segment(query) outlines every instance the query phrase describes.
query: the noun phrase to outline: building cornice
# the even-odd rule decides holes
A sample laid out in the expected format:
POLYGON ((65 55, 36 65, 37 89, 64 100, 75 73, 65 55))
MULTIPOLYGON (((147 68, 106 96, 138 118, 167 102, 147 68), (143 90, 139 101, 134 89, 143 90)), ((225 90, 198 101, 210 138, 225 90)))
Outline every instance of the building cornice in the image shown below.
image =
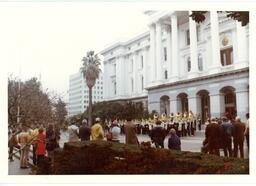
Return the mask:
POLYGON ((170 83, 163 84, 149 87, 144 88, 149 91, 149 90, 153 90, 163 88, 175 86, 181 85, 182 84, 186 84, 200 81, 205 80, 217 78, 222 76, 233 75, 246 72, 249 72, 249 67, 247 67, 245 68, 236 70, 214 74, 201 77, 192 78, 192 79, 178 81, 170 83))
POLYGON ((116 99, 104 100, 108 102, 125 101, 131 101, 143 99, 147 99, 148 97, 148 95, 144 96, 135 97, 127 98, 118 98, 116 99))

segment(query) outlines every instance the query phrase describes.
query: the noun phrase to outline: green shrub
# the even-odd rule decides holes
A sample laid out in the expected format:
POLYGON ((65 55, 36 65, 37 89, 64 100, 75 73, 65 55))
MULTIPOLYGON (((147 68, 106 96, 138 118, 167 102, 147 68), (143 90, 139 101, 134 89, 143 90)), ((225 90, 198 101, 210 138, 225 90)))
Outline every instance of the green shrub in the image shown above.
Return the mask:
POLYGON ((138 147, 135 145, 127 145, 119 143, 115 143, 104 141, 89 141, 85 142, 75 142, 65 143, 64 148, 55 150, 54 155, 53 165, 51 169, 44 168, 37 174, 249 174, 249 160, 234 158, 229 158, 221 157, 199 153, 177 151, 173 151, 166 149, 160 149, 152 148, 145 144, 138 147), (47 172, 42 172, 43 169, 47 172))

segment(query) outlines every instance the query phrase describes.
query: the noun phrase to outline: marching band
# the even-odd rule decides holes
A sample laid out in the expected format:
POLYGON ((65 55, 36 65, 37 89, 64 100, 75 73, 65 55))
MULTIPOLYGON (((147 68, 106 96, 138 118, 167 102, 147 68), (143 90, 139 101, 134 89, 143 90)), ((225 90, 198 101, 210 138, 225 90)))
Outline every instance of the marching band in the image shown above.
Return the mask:
MULTIPOLYGON (((140 120, 134 120, 135 125, 136 123, 137 134, 149 134, 149 133, 155 126, 156 120, 160 120, 161 122, 162 127, 168 131, 169 132, 172 128, 176 130, 177 134, 179 137, 188 136, 194 136, 197 129, 201 131, 201 119, 200 114, 194 114, 191 110, 190 112, 186 112, 182 113, 179 112, 175 114, 176 113, 171 113, 168 115, 164 114, 166 113, 160 115, 160 117, 158 113, 154 114, 153 118, 144 119, 140 120)), ((121 133, 124 133, 123 127, 125 122, 126 121, 120 120, 119 121, 119 125, 121 129, 121 133)), ((105 127, 108 128, 108 122, 105 127)))

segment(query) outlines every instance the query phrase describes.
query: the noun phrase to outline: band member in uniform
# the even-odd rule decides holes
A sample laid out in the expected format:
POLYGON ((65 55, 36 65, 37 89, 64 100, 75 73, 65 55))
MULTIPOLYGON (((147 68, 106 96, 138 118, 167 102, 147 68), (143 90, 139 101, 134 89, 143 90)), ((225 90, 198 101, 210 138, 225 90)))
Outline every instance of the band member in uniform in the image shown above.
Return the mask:
POLYGON ((188 118, 189 132, 188 131, 189 135, 192 135, 193 137, 194 133, 194 116, 192 111, 190 111, 188 115, 188 118))
POLYGON ((185 136, 187 136, 187 114, 185 111, 182 115, 181 119, 182 125, 182 129, 181 134, 182 132, 182 137, 185 136))
POLYGON ((202 122, 200 113, 197 113, 196 116, 196 118, 198 126, 198 130, 201 131, 202 122))
POLYGON ((182 127, 181 120, 181 113, 178 112, 175 116, 174 121, 174 128, 177 132, 177 134, 180 138, 181 136, 182 127))
MULTIPOLYGON (((174 117, 175 119, 174 113, 171 113, 169 119, 170 117, 169 121, 170 125, 170 129, 173 128, 174 128, 174 117)), ((170 132, 169 130, 168 132, 170 132)))

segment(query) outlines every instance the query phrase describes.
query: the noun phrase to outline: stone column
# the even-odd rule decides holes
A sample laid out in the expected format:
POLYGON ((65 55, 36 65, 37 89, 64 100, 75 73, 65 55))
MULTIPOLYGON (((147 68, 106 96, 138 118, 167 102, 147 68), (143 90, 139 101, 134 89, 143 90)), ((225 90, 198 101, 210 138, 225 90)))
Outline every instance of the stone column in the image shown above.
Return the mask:
POLYGON ((116 76, 117 88, 117 95, 120 96, 125 94, 125 89, 124 85, 125 86, 123 82, 125 81, 125 73, 124 75, 125 69, 125 56, 119 56, 119 59, 116 64, 117 64, 116 68, 117 66, 116 72, 118 76, 116 76), (121 90, 118 90, 119 89, 121 90))
POLYGON ((137 92, 137 82, 138 80, 136 78, 137 73, 136 72, 137 68, 136 65, 137 67, 136 59, 137 61, 137 56, 136 51, 133 55, 133 74, 132 72, 133 76, 133 83, 134 87, 133 85, 134 89, 133 87, 133 93, 136 94, 137 92))
POLYGON ((176 99, 170 99, 170 113, 174 113, 174 114, 178 112, 178 100, 176 99))
POLYGON ((148 109, 150 113, 154 110, 158 112, 159 114, 160 112, 160 99, 153 94, 149 94, 148 97, 148 109))
POLYGON ((219 117, 223 116, 224 112, 225 114, 225 109, 224 94, 220 93, 216 91, 212 92, 211 92, 209 96, 210 96, 210 105, 211 117, 219 117))
POLYGON ((159 81, 162 79, 161 66, 162 68, 162 30, 161 26, 162 26, 160 22, 157 22, 156 25, 156 80, 159 81))
POLYGON ((210 18, 211 30, 211 34, 212 52, 212 63, 210 71, 210 73, 215 73, 219 71, 219 67, 221 66, 220 53, 219 35, 219 28, 218 15, 216 11, 210 11, 210 18))
POLYGON ((246 121, 246 117, 245 116, 247 112, 248 114, 249 110, 249 91, 246 86, 242 86, 238 88, 237 88, 235 92, 236 94, 236 102, 237 116, 238 116, 242 119, 240 120, 244 122, 246 121))
POLYGON ((199 113, 200 111, 200 104, 199 106, 200 101, 200 97, 196 95, 194 96, 190 96, 188 99, 189 111, 192 111, 195 115, 195 113, 199 113))
POLYGON ((171 17, 171 21, 172 37, 172 58, 171 63, 172 61, 171 67, 172 65, 172 71, 171 76, 172 74, 171 78, 173 82, 174 81, 178 79, 178 30, 177 15, 173 14, 171 17))
POLYGON ((104 99, 105 101, 108 97, 109 99, 109 85, 108 87, 109 81, 109 66, 107 61, 104 61, 104 76, 103 83, 104 89, 103 96, 104 94, 104 99))
POLYGON ((249 49, 247 43, 246 30, 246 26, 242 26, 241 23, 241 22, 236 21, 237 35, 237 55, 236 66, 240 67, 240 68, 248 66, 248 51, 249 49))
POLYGON ((146 48, 142 51, 143 61, 143 74, 142 72, 144 80, 143 82, 144 84, 144 89, 145 89, 147 82, 148 77, 147 76, 147 59, 148 61, 147 56, 147 49, 146 48))
POLYGON ((152 24, 148 27, 150 27, 150 66, 149 64, 150 68, 150 75, 151 73, 150 77, 149 82, 155 81, 156 79, 156 64, 155 66, 156 60, 155 47, 156 43, 155 40, 156 42, 155 24, 152 24))
MULTIPOLYGON (((192 21, 192 17, 189 17, 189 25, 190 41, 190 53, 191 65, 191 69, 189 73, 189 77, 192 78, 196 76, 198 72, 198 62, 197 45, 197 38, 196 23, 193 19, 192 21)), ((189 14, 193 13, 190 10, 189 14)))
POLYGON ((171 56, 171 49, 172 51, 171 44, 171 30, 170 25, 166 25, 167 37, 167 41, 166 39, 167 43, 167 68, 168 74, 168 78, 169 80, 172 74, 172 70, 171 61, 172 63, 171 56))

